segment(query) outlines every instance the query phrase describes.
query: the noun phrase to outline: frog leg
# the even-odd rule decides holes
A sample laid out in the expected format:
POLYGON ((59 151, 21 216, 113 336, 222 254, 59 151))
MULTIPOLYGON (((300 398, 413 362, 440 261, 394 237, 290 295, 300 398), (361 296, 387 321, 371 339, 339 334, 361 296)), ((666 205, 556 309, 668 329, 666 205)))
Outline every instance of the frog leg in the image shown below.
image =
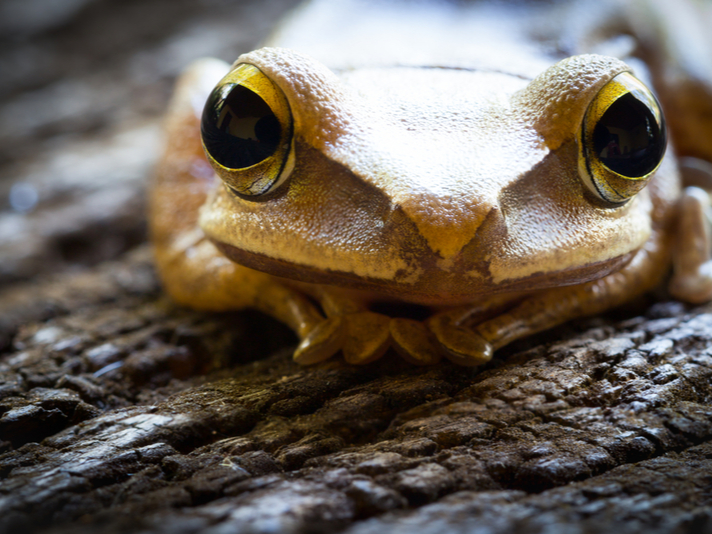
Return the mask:
POLYGON ((700 304, 712 300, 712 254, 711 239, 712 231, 710 219, 711 208, 709 191, 712 190, 712 165, 701 160, 695 160, 682 167, 685 182, 698 184, 702 187, 691 186, 684 190, 679 202, 679 213, 673 259, 674 273, 669 286, 670 293, 680 300, 694 304, 700 304))
POLYGON ((454 315, 439 315, 430 319, 427 324, 449 359, 461 365, 476 366, 488 361, 494 351, 514 341, 553 327, 575 318, 599 313, 623 303, 655 287, 660 283, 665 274, 665 269, 661 269, 659 265, 666 265, 667 253, 662 232, 654 231, 653 235, 624 268, 601 279, 577 285, 544 290, 525 298, 508 310, 494 317, 467 328, 467 317, 454 315))
POLYGON ((712 300, 712 266, 710 244, 710 223, 707 217, 707 213, 710 209, 710 203, 709 194, 697 187, 688 187, 684 191, 679 203, 680 211, 678 225, 677 239, 674 248, 673 265, 674 273, 669 286, 670 293, 677 299, 694 304, 700 304, 712 300))
POLYGON ((178 80, 176 90, 170 102, 164 127, 169 135, 150 188, 149 201, 150 229, 157 269, 166 290, 176 302, 198 309, 217 311, 233 310, 248 307, 255 308, 288 325, 301 339, 300 363, 312 363, 328 358, 340 349, 343 343, 343 334, 338 321, 324 319, 317 306, 301 291, 285 284, 278 278, 236 264, 225 258, 203 233, 198 224, 199 210, 213 190, 219 183, 203 154, 200 137, 200 107, 217 81, 226 73, 230 65, 213 59, 195 61, 178 80))
POLYGON ((328 358, 342 348, 343 336, 339 322, 324 318, 317 308, 305 294, 286 285, 273 276, 236 264, 225 258, 209 240, 197 229, 192 240, 185 236, 171 247, 160 242, 156 243, 154 252, 157 266, 165 288, 174 301, 194 308, 215 311, 222 311, 246 308, 254 308, 284 323, 296 333, 301 340, 299 347, 301 358, 299 363, 305 364, 314 363, 328 358))

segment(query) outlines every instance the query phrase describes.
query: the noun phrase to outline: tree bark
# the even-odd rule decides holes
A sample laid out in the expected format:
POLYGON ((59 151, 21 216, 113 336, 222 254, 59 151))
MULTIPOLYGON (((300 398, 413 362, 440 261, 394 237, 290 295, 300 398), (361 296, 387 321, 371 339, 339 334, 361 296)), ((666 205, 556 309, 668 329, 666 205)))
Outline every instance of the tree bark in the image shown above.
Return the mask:
POLYGON ((166 49, 193 42, 187 36, 223 35, 200 53, 229 57, 256 45, 260 34, 290 2, 220 3, 203 12, 192 2, 86 0, 75 4, 54 27, 33 19, 7 33, 0 64, 8 65, 12 54, 31 62, 52 54, 60 63, 6 77, 1 93, 4 117, 17 117, 15 138, 4 126, 0 190, 8 195, 16 183, 38 194, 35 206, 0 213, 0 424, 0 532, 84 533, 315 532, 377 533, 508 532, 712 532, 712 307, 689 308, 658 294, 606 315, 573 323, 505 348, 485 368, 465 369, 445 363, 425 368, 412 367, 391 354, 373 364, 355 368, 338 359, 305 369, 290 361, 296 339, 284 326, 252 311, 210 315, 178 308, 162 296, 144 240, 142 188, 157 149, 157 120, 178 61, 166 66, 166 49), (133 71, 135 78, 110 93, 118 109, 104 93, 133 71), (61 85, 88 95, 71 110, 72 91, 61 85), (153 15, 132 26, 137 10, 153 15), (237 26, 251 33, 231 38, 237 26), (32 121, 20 111, 37 109, 32 121), (73 57, 80 47, 88 56, 73 57))

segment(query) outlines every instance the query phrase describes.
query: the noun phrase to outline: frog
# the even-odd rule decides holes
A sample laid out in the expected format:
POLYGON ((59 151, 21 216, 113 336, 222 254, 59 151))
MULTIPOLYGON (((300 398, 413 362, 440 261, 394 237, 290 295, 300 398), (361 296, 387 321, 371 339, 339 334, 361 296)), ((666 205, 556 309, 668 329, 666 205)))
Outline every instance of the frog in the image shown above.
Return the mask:
POLYGON ((197 60, 179 79, 165 119, 166 144, 150 188, 150 229, 158 273, 168 294, 177 303, 200 310, 219 311, 254 308, 286 324, 300 338, 292 357, 300 365, 318 364, 340 353, 348 364, 368 365, 392 350, 413 365, 432 365, 445 359, 463 366, 483 366, 503 346, 579 317, 599 314, 632 300, 666 282, 673 297, 694 304, 712 300, 712 270, 709 214, 712 168, 712 56, 704 21, 712 19, 712 9, 703 3, 617 2, 520 3, 483 1, 467 3, 346 0, 312 0, 294 11, 261 48, 242 55, 231 65, 216 59, 197 60))

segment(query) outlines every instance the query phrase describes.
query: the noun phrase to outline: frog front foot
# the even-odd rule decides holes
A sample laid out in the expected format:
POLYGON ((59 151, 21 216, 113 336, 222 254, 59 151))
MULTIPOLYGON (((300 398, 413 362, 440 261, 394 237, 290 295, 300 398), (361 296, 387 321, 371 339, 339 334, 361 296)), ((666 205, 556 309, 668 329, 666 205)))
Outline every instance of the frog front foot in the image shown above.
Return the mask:
POLYGON ((461 324, 462 310, 444 312, 436 314, 423 323, 409 319, 397 318, 392 319, 390 326, 394 349, 406 360, 417 365, 431 365, 437 363, 443 356, 458 365, 467 366, 478 366, 487 363, 492 357, 494 350, 491 344, 473 330, 461 324))
POLYGON ((444 357, 459 365, 468 366, 482 365, 491 359, 494 347, 473 330, 461 325, 463 310, 455 310, 436 314, 424 322, 398 317, 391 317, 366 310, 356 310, 352 312, 328 317, 312 329, 301 341, 294 354, 294 360, 298 363, 307 365, 326 360, 341 350, 347 363, 358 365, 370 363, 380 358, 391 348, 407 361, 416 365, 434 365, 444 357))
POLYGON ((390 330, 390 317, 380 314, 367 311, 358 312, 328 317, 303 338, 294 353, 294 360, 298 363, 305 365, 313 364, 328 359, 341 350, 346 361, 351 364, 366 364, 381 358, 391 345, 390 330))

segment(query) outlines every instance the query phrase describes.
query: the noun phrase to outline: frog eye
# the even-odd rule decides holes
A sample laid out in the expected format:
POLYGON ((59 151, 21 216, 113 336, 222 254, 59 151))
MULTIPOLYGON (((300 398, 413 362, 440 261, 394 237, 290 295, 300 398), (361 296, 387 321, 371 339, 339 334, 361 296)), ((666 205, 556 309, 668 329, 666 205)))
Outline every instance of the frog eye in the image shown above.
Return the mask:
POLYGON ((256 197, 272 191, 285 181, 294 167, 293 134, 293 122, 288 102, 282 91, 264 74, 255 66, 242 63, 222 79, 211 93, 204 107, 201 124, 201 132, 204 150, 216 173, 231 190, 243 197, 256 197))
POLYGON ((625 203, 645 186, 660 164, 665 152, 667 139, 664 119, 659 103, 647 87, 627 71, 616 76, 600 90, 589 105, 582 124, 579 157, 580 174, 591 191, 601 199, 613 205, 625 203))

